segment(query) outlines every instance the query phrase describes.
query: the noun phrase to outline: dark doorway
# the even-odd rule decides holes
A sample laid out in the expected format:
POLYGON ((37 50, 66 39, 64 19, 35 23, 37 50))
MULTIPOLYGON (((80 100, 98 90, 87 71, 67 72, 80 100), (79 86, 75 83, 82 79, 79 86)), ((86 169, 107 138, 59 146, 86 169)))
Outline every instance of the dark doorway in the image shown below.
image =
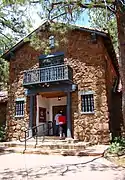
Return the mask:
POLYGON ((55 119, 55 115, 58 113, 60 112, 58 111, 62 111, 62 114, 66 116, 67 115, 66 111, 67 107, 67 105, 62 105, 58 106, 54 106, 52 107, 53 119, 53 135, 56 135, 56 123, 54 119, 55 119))
POLYGON ((112 140, 116 137, 122 136, 121 135, 121 127, 123 127, 123 123, 122 110, 122 93, 120 92, 115 92, 117 93, 112 93, 111 96, 112 100, 111 98, 110 113, 110 130, 112 134, 112 140))

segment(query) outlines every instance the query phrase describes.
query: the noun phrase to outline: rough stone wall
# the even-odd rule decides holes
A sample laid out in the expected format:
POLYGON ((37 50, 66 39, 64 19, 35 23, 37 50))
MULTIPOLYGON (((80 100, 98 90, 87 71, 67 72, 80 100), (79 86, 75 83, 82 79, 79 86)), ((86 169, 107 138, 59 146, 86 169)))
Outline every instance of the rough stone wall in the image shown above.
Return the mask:
POLYGON ((20 137, 24 137, 24 129, 25 131, 29 124, 29 97, 26 97, 25 94, 25 90, 23 86, 23 71, 26 70, 30 69, 37 68, 39 64, 38 60, 39 52, 37 52, 31 47, 27 43, 16 52, 14 57, 10 60, 9 73, 10 71, 9 78, 9 99, 7 109, 7 134, 8 140, 19 139, 19 135, 20 137), (16 98, 25 98, 24 111, 24 117, 16 118, 15 115, 15 102, 16 98))
MULTIPOLYGON (((65 63, 70 65, 73 69, 73 80, 78 86, 78 91, 72 93, 72 116, 73 134, 74 138, 79 138, 77 139, 88 141, 92 141, 96 143, 107 143, 109 140, 109 124, 107 96, 106 75, 105 77, 106 71, 106 65, 104 56, 105 54, 102 38, 98 36, 97 43, 92 43, 91 38, 89 33, 85 32, 78 31, 74 31, 69 33, 68 38, 69 40, 67 45, 59 48, 58 50, 64 51, 65 55, 65 63), (94 100, 95 114, 85 114, 81 113, 81 100, 80 91, 88 91, 90 90, 94 91, 94 100)), ((21 97, 25 97, 25 90, 22 85, 23 81, 23 71, 28 69, 37 68, 38 66, 38 57, 40 53, 36 51, 32 48, 26 44, 17 51, 13 60, 10 61, 10 78, 9 82, 10 84, 9 95, 8 112, 7 116, 8 132, 8 139, 17 139, 19 134, 25 135, 21 133, 28 125, 29 117, 29 98, 26 98, 25 109, 25 114, 24 118, 15 118, 15 99, 21 97)))
POLYGON ((93 44, 89 35, 88 37, 86 32, 83 36, 79 31, 79 34, 75 33, 74 37, 72 33, 72 38, 69 43, 68 51, 69 61, 69 65, 73 68, 74 82, 79 85, 78 86, 78 91, 74 93, 72 93, 72 110, 73 126, 74 138, 76 138, 87 141, 92 141, 95 143, 105 143, 109 142, 109 118, 107 93, 106 76, 106 66, 104 57, 105 53, 105 52, 103 44, 102 39, 98 37, 98 39, 97 44, 93 44), (83 114, 81 111, 81 99, 80 92, 83 91, 91 91, 89 90, 94 91, 94 105, 95 113, 93 114, 83 114))
MULTIPOLYGON (((114 88, 114 83, 117 77, 116 72, 115 72, 113 67, 109 60, 110 60, 109 56, 106 50, 105 49, 105 54, 106 68, 106 81, 107 93, 108 101, 109 117, 110 121, 109 122, 109 126, 112 138, 113 140, 113 138, 121 135, 121 131, 123 130, 123 124, 122 107, 122 93, 117 91, 118 90, 114 88)), ((116 87, 117 89, 117 86, 116 87)))

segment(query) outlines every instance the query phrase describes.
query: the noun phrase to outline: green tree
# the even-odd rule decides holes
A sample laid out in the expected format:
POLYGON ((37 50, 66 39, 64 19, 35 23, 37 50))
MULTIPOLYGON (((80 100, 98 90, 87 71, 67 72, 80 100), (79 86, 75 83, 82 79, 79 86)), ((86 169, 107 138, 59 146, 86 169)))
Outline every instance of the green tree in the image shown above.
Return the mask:
MULTIPOLYGON (((27 7, 22 7, 22 4, 25 3, 24 1, 20 0, 16 1, 6 0, 1 0, 0 3, 0 55, 1 55, 7 50, 13 46, 16 42, 18 40, 26 35, 28 31, 28 27, 32 24, 30 24, 30 20, 27 15, 27 10, 26 12, 27 7)), ((0 87, 5 88, 7 84, 8 78, 8 63, 4 60, 0 58, 0 87)))
POLYGON ((0 44, 2 44, 2 46, 1 48, 5 47, 5 51, 6 50, 11 47, 12 47, 13 43, 14 43, 19 40, 19 39, 24 37, 29 31, 29 29, 31 26, 31 21, 28 12, 27 13, 29 6, 28 8, 27 4, 25 0, 1 0, 0 3, 0 42, 1 40, 0 44), (22 5, 26 4, 25 5, 25 6, 22 5), (2 38, 3 36, 3 40, 2 38))
POLYGON ((116 19, 115 15, 105 9, 101 10, 103 9, 99 9, 95 8, 97 9, 93 9, 89 11, 89 22, 91 27, 96 28, 100 30, 107 31, 109 32, 112 38, 113 44, 117 54, 118 54, 118 38, 117 34, 118 34, 117 30, 117 26, 116 19))
MULTIPOLYGON (((0 59, 0 88, 3 89, 7 88, 8 78, 8 69, 9 67, 8 62, 1 58, 0 59)), ((13 39, 13 37, 11 35, 7 34, 5 35, 1 34, 0 37, 0 54, 2 54, 7 50, 12 47, 15 43, 15 39, 13 39)))
POLYGON ((7 88, 8 76, 8 64, 5 60, 1 59, 0 60, 0 90, 7 88))

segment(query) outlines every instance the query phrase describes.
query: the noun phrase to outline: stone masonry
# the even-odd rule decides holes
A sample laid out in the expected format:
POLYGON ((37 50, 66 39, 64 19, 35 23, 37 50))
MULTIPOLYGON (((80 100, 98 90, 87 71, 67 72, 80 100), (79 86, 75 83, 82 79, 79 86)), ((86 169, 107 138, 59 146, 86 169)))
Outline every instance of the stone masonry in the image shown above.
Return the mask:
MULTIPOLYGON (((97 37, 97 43, 93 43, 91 40, 90 33, 88 32, 77 30, 72 30, 68 35, 68 42, 66 46, 60 45, 59 49, 53 51, 63 51, 65 55, 65 63, 72 67, 73 71, 73 80, 78 86, 78 90, 72 93, 72 118, 73 138, 88 141, 92 141, 96 143, 108 143, 109 141, 109 104, 108 104, 112 86, 113 85, 113 81, 116 76, 116 74, 112 64, 109 56, 103 43, 103 38, 100 36, 97 37), (90 91, 90 90, 94 92, 94 102, 95 114, 83 114, 81 111, 81 99, 80 92, 83 91, 90 91), (112 71, 110 70, 112 65, 112 71)), ((23 81, 23 71, 26 70, 36 68, 39 66, 38 57, 42 52, 36 51, 33 47, 29 46, 29 43, 24 43, 24 45, 18 49, 15 53, 15 57, 10 60, 9 90, 9 98, 7 114, 7 128, 8 140, 17 139, 19 135, 24 136, 23 131, 28 127, 29 117, 29 98, 25 96, 25 90, 22 85, 23 81), (25 114, 24 118, 15 118, 15 99, 21 97, 26 97, 25 106, 25 114)))

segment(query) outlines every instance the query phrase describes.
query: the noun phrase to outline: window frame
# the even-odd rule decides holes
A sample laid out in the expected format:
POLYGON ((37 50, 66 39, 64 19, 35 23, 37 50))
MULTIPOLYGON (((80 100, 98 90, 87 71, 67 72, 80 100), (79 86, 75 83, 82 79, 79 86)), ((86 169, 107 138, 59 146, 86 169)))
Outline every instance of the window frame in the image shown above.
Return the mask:
MULTIPOLYGON (((81 114, 95 114, 95 110, 94 99, 94 91, 82 91, 80 92, 81 104, 81 108, 80 106, 81 110, 80 108, 81 114), (86 95, 90 96, 88 95, 93 95, 92 99, 93 97, 92 101, 93 99, 93 106, 92 104, 93 108, 93 111, 88 111, 84 112, 83 109, 82 96, 88 96, 86 95)), ((90 103, 90 100, 89 101, 90 103)), ((87 105, 88 107, 88 104, 87 105)))
POLYGON ((55 38, 52 34, 50 37, 49 35, 49 45, 51 49, 54 48, 55 48, 55 38))
POLYGON ((15 101, 15 116, 16 118, 20 117, 24 117, 24 108, 25 102, 25 98, 17 98, 15 101), (20 109, 18 111, 19 115, 17 115, 17 103, 19 103, 18 108, 20 109), (20 113, 23 112, 23 114, 20 113), (22 108, 22 109, 21 110, 21 108, 22 108))

